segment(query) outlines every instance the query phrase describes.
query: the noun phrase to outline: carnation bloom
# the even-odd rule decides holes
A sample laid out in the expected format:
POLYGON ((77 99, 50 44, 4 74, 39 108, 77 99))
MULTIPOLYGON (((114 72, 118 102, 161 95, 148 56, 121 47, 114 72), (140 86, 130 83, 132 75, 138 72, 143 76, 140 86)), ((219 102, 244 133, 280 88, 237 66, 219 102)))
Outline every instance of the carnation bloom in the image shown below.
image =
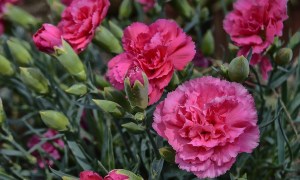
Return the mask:
POLYGON ((107 13, 110 4, 109 0, 74 0, 64 11, 62 14, 62 18, 58 26, 62 30, 63 38, 72 46, 74 50, 78 53, 82 52, 88 45, 91 41, 94 36, 96 28, 97 28, 105 17, 107 13))
POLYGON ((40 51, 51 54, 52 53, 54 53, 54 47, 58 47, 62 46, 62 36, 61 32, 56 26, 49 24, 43 24, 41 28, 33 35, 33 40, 36 46, 40 51))
MULTIPOLYGON (((41 145, 41 149, 51 157, 53 159, 47 158, 46 157, 45 162, 49 165, 53 165, 54 163, 52 159, 57 160, 58 160, 62 157, 61 156, 59 152, 53 144, 55 143, 58 146, 62 148, 64 147, 64 142, 60 139, 55 139, 50 142, 46 142, 41 145)), ((50 129, 40 137, 36 135, 33 135, 29 140, 27 144, 28 147, 31 148, 40 143, 41 142, 41 138, 51 138, 58 134, 57 133, 55 130, 50 129)), ((40 156, 39 152, 35 151, 34 150, 33 154, 37 159, 38 160, 38 164, 40 168, 45 168, 45 166, 44 162, 40 156)))
POLYGON ((257 124, 257 115, 253 98, 242 85, 211 77, 204 77, 191 80, 178 87, 176 90, 168 94, 167 98, 158 105, 154 113, 154 120, 153 127, 159 135, 166 139, 176 152, 175 160, 181 169, 191 172, 200 178, 213 178, 223 174, 230 169, 235 161, 238 154, 244 152, 251 153, 254 148, 257 147, 259 139, 259 130, 257 124))
POLYGON ((103 178, 98 174, 95 172, 88 170, 84 171, 80 173, 80 180, 129 180, 129 177, 127 175, 119 174, 117 169, 110 171, 107 176, 106 176, 103 178))
POLYGON ((139 3, 143 5, 143 9, 146 13, 147 12, 153 8, 154 8, 155 2, 155 0, 138 0, 139 3))
POLYGON ((149 97, 150 101, 149 104, 153 104, 159 100, 165 87, 167 86, 171 79, 175 70, 183 70, 186 65, 192 60, 195 54, 195 45, 191 38, 185 34, 181 28, 174 21, 170 20, 161 19, 148 26, 148 25, 141 23, 134 23, 125 29, 122 41, 125 52, 113 58, 108 64, 108 71, 107 76, 114 87, 120 90, 124 88, 123 82, 129 69, 139 67, 147 76, 149 80, 149 97))

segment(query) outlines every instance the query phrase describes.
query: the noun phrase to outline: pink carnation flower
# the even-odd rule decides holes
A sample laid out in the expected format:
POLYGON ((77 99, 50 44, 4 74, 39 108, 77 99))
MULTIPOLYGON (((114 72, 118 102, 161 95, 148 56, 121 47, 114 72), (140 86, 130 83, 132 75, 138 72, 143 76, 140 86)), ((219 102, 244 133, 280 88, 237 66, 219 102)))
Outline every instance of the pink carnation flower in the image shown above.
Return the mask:
POLYGON ((138 0, 138 1, 142 6, 143 4, 143 9, 146 13, 147 12, 153 8, 154 8, 155 2, 155 0, 138 0))
POLYGON ((260 53, 264 51, 269 45, 273 43, 275 36, 281 36, 283 27, 283 21, 288 18, 287 13, 287 0, 238 0, 234 5, 234 10, 228 14, 224 20, 224 28, 226 32, 230 35, 232 40, 240 47, 253 47, 253 53, 260 53))
POLYGON ((149 80, 149 97, 150 101, 149 104, 153 104, 159 100, 165 87, 167 86, 171 79, 175 70, 183 70, 186 65, 192 60, 195 54, 195 45, 191 38, 185 34, 181 28, 174 21, 170 20, 161 19, 148 26, 148 25, 141 23, 134 23, 125 29, 122 41, 125 52, 113 58, 108 64, 108 71, 107 75, 110 81, 115 88, 122 90, 124 87, 123 83, 127 72, 131 68, 139 67, 147 76, 149 80))
POLYGON ((211 77, 204 77, 188 81, 169 94, 165 100, 158 105, 154 113, 154 120, 153 127, 159 135, 166 139, 176 152, 175 160, 181 169, 191 172, 200 178, 213 178, 223 174, 230 169, 235 161, 238 154, 244 152, 251 153, 254 148, 258 146, 259 136, 259 130, 257 124, 257 115, 253 98, 242 85, 211 77))
POLYGON ((62 31, 63 37, 73 48, 77 53, 81 52, 86 48, 93 38, 95 33, 96 28, 98 27, 105 17, 109 8, 110 4, 109 0, 73 0, 73 2, 66 8, 62 14, 62 19, 58 25, 58 28, 62 31))
MULTIPOLYGON (((50 142, 46 142, 41 145, 42 150, 55 160, 59 160, 61 157, 60 153, 59 152, 53 144, 54 143, 58 146, 62 148, 64 147, 64 142, 60 139, 56 139, 50 142)), ((33 135, 29 140, 27 144, 28 147, 31 148, 41 142, 41 137, 37 136, 38 135, 33 135)), ((34 151, 33 154, 37 159, 38 160, 38 164, 40 168, 45 168, 45 165, 40 155, 37 151, 34 151)), ((42 135, 42 138, 51 138, 58 134, 57 133, 55 130, 51 130, 51 129, 42 135)), ((52 159, 45 159, 46 164, 52 166, 54 163, 52 159)))
POLYGON ((80 174, 80 180, 103 180, 103 179, 100 175, 95 172, 88 170, 84 171, 83 170, 80 174))
POLYGON ((103 178, 98 174, 95 172, 88 170, 84 171, 80 173, 80 180, 129 180, 129 177, 126 175, 120 174, 116 171, 118 171, 118 169, 116 169, 111 171, 103 178))

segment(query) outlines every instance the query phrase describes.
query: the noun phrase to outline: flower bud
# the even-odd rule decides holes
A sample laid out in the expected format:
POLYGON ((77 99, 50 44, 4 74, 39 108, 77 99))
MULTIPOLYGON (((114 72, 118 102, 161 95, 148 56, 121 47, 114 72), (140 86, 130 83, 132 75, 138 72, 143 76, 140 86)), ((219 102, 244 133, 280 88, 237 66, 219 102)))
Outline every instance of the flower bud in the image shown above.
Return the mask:
POLYGON ((14 58, 17 62, 19 64, 23 66, 27 66, 33 63, 33 61, 32 57, 26 48, 24 47, 20 44, 14 41, 8 40, 7 43, 11 53, 14 58))
POLYGON ((133 133, 137 134, 144 133, 146 128, 140 125, 136 124, 132 122, 124 124, 122 124, 122 127, 133 133))
POLYGON ((12 63, 4 57, 5 56, 0 55, 0 75, 5 76, 10 76, 14 75, 15 71, 12 63))
POLYGON ((20 67, 20 73, 21 79, 23 82, 25 84, 31 89, 40 94, 46 94, 49 92, 48 81, 39 69, 33 68, 24 68, 20 67))
POLYGON ((117 39, 122 39, 123 35, 123 30, 116 24, 112 21, 109 21, 109 26, 111 31, 114 36, 115 34, 115 37, 119 38, 117 39))
POLYGON ((124 84, 124 88, 129 102, 132 107, 137 107, 142 109, 146 109, 148 105, 148 89, 149 83, 146 75, 142 71, 139 67, 136 66, 129 69, 127 73, 127 78, 125 78, 124 84))
POLYGON ((110 84, 103 76, 99 75, 96 74, 95 77, 95 83, 97 87, 102 88, 109 87, 110 85, 110 84))
POLYGON ((205 56, 209 56, 213 54, 215 50, 215 45, 213 35, 211 31, 212 30, 208 30, 205 34, 202 41, 201 45, 201 49, 203 53, 205 56))
POLYGON ((123 169, 115 169, 111 171, 110 171, 107 176, 106 175, 104 179, 111 180, 126 180, 124 179, 129 180, 143 180, 143 178, 137 175, 130 171, 123 169))
POLYGON ((200 18, 201 16, 202 21, 207 21, 209 17, 209 9, 206 7, 205 7, 201 9, 200 18))
POLYGON ((111 101, 115 102, 123 107, 125 110, 130 111, 131 109, 130 103, 128 102, 127 98, 126 98, 124 93, 111 87, 105 87, 103 93, 105 99, 111 101))
POLYGON ((121 20, 129 18, 132 13, 133 5, 132 0, 122 0, 122 2, 119 9, 119 19, 123 19, 121 20))
POLYGON ((175 9, 178 10, 179 13, 186 18, 190 19, 192 17, 193 13, 193 9, 190 5, 187 0, 172 0, 171 2, 175 9))
POLYGON ((49 54, 53 54, 55 52, 54 47, 61 47, 62 45, 62 34, 60 30, 55 26, 51 24, 43 24, 41 28, 33 35, 33 40, 37 48, 41 51, 49 54))
POLYGON ((63 113, 51 110, 47 110, 43 111, 39 111, 41 118, 46 125, 47 126, 52 129, 59 131, 66 131, 70 125, 68 118, 63 114, 63 113))
POLYGON ((70 87, 64 91, 68 92, 67 93, 79 96, 81 96, 87 93, 87 86, 85 84, 79 83, 77 84, 75 84, 70 87))
POLYGON ((31 45, 29 42, 21 39, 19 39, 15 37, 10 37, 9 40, 15 43, 22 45, 26 50, 30 52, 32 50, 31 45))
POLYGON ((86 81, 87 77, 85 68, 82 62, 79 58, 78 56, 73 49, 67 42, 63 40, 62 47, 60 47, 54 46, 55 52, 54 54, 53 54, 68 72, 69 73, 79 80, 82 81, 86 81))
POLYGON ((94 42, 101 47, 106 50, 110 52, 118 54, 122 52, 123 50, 120 44, 120 42, 108 29, 103 26, 99 26, 101 27, 97 28, 94 39, 94 42))
POLYGON ((122 107, 118 104, 114 102, 106 100, 97 100, 93 99, 93 102, 100 108, 105 112, 109 113, 113 116, 117 118, 119 118, 123 117, 125 113, 122 107))
POLYGON ((170 147, 162 147, 164 148, 160 148, 159 151, 160 154, 162 158, 168 162, 173 163, 175 162, 175 156, 176 152, 170 147))
POLYGON ((17 24, 25 28, 25 29, 29 29, 32 27, 36 26, 39 22, 40 21, 33 16, 27 12, 20 8, 11 4, 6 4, 6 7, 4 13, 4 18, 7 19, 15 24, 17 24))
POLYGON ((281 48, 277 53, 275 57, 275 63, 281 66, 287 65, 292 59, 293 57, 293 53, 292 49, 288 48, 281 48))
POLYGON ((242 82, 248 77, 249 73, 249 63, 247 59, 243 56, 239 56, 241 57, 237 57, 232 60, 229 65, 228 72, 229 79, 232 81, 238 82, 242 82))
POLYGON ((0 127, 2 125, 5 120, 6 116, 5 118, 5 113, 3 107, 2 101, 0 97, 0 127))

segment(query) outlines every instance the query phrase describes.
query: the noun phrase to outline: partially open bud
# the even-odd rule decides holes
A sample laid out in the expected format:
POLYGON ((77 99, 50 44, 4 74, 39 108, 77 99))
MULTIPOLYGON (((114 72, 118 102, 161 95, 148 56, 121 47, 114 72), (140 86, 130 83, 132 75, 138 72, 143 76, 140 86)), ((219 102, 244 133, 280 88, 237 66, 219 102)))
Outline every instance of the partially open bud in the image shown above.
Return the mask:
POLYGON ((213 54, 215 50, 215 45, 213 35, 211 30, 208 30, 205 34, 202 41, 201 45, 201 49, 203 53, 205 56, 209 56, 213 54))
POLYGON ((33 40, 37 48, 41 51, 49 54, 53 54, 55 51, 54 47, 61 47, 62 45, 62 34, 60 30, 55 26, 51 24, 43 24, 41 28, 33 35, 33 40))
POLYGON ((4 13, 4 18, 27 29, 29 29, 32 27, 36 26, 39 22, 40 21, 33 16, 24 10, 18 7, 11 4, 6 4, 6 7, 4 13))
POLYGON ((145 74, 139 67, 135 66, 128 69, 127 76, 125 79, 124 83, 124 87, 128 100, 130 103, 132 107, 137 107, 143 109, 147 108, 148 104, 148 89, 149 83, 146 75, 145 74))
POLYGON ((82 81, 86 81, 87 77, 85 68, 82 62, 79 58, 79 57, 75 52, 71 46, 65 41, 63 39, 62 43, 62 47, 58 47, 56 46, 54 47, 55 51, 54 55, 69 73, 79 80, 82 81))
POLYGON ((8 40, 7 43, 11 53, 14 58, 17 62, 19 64, 23 66, 27 66, 33 63, 33 59, 31 55, 30 54, 27 49, 20 44, 14 41, 10 40, 8 40))
POLYGON ((125 113, 122 107, 118 104, 114 102, 106 100, 97 100, 93 99, 93 102, 100 108, 105 112, 109 113, 113 116, 117 118, 119 118, 123 117, 125 113))
POLYGON ((20 67, 20 71, 21 79, 23 82, 25 84, 31 89, 40 94, 46 94, 49 92, 48 81, 39 69, 33 68, 24 68, 20 67))
POLYGON ((144 133, 146 128, 143 126, 136 124, 132 122, 124 124, 122 124, 122 127, 133 133, 137 134, 144 133))
POLYGON ((187 0, 172 0, 171 2, 172 4, 178 12, 186 18, 188 18, 188 19, 192 17, 193 13, 193 9, 190 5, 187 0))
POLYGON ((164 148, 160 148, 159 151, 160 154, 162 158, 168 162, 173 163, 175 163, 175 154, 176 154, 175 150, 170 147, 162 147, 164 148))
POLYGON ((107 176, 105 176, 104 180, 143 180, 143 178, 137 175, 130 171, 123 169, 115 169, 111 171, 110 171, 107 176))
POLYGON ((248 77, 249 73, 249 63, 247 59, 243 56, 239 56, 241 57, 237 57, 232 60, 229 65, 228 72, 229 79, 232 81, 238 82, 242 82, 248 77))
POLYGON ((2 125, 5 119, 5 112, 4 111, 2 101, 0 97, 0 127, 2 125))
POLYGON ((293 57, 293 53, 292 49, 288 48, 281 48, 277 53, 275 57, 275 63, 281 66, 287 65, 292 59, 293 57))
POLYGON ((5 76, 10 76, 14 75, 15 72, 13 64, 3 56, 1 54, 0 57, 0 75, 5 76))
POLYGON ((40 111, 41 118, 46 125, 47 126, 52 129, 59 131, 64 131, 68 130, 68 129, 70 125, 68 118, 62 113, 57 111, 50 110, 46 110, 44 111, 40 111))
POLYGON ((110 52, 118 54, 122 52, 123 50, 121 46, 120 42, 108 29, 103 26, 99 26, 101 27, 97 28, 94 39, 94 42, 101 47, 106 50, 110 52))
POLYGON ((116 24, 112 21, 109 21, 109 26, 111 31, 113 35, 119 39, 121 39, 123 36, 123 30, 116 24))
POLYGON ((87 93, 87 87, 86 85, 82 83, 77 83, 79 84, 75 84, 70 87, 64 91, 68 92, 67 93, 79 96, 81 96, 87 93))
POLYGON ((124 19, 126 19, 131 15, 133 7, 133 3, 132 0, 123 0, 120 6, 119 11, 119 18, 123 20, 124 19))

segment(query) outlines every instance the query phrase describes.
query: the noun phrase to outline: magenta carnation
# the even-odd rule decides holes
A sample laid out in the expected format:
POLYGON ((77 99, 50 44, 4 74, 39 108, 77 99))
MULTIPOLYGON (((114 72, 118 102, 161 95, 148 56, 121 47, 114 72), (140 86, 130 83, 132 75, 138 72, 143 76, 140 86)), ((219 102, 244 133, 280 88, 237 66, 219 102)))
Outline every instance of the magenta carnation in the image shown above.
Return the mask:
POLYGON ((257 115, 253 98, 242 85, 211 77, 204 77, 191 80, 178 87, 175 91, 168 94, 167 98, 158 105, 154 113, 154 120, 153 127, 159 135, 166 139, 176 152, 175 160, 181 169, 191 172, 200 178, 213 178, 223 174, 230 169, 235 161, 238 154, 244 152, 251 153, 254 148, 257 147, 259 139, 259 130, 257 124, 257 115))
POLYGON ((80 174, 80 180, 103 180, 103 179, 100 175, 95 172, 88 170, 84 170, 86 171, 82 171, 80 174))
MULTIPOLYGON (((58 160, 62 157, 61 156, 59 152, 53 144, 54 143, 59 147, 63 148, 64 146, 64 142, 60 139, 56 139, 50 142, 46 142, 41 145, 41 149, 47 153, 52 159, 46 159, 45 158, 45 162, 47 163, 46 167, 48 165, 53 165, 53 158, 54 160, 58 160)), ((58 134, 57 133, 55 130, 50 129, 40 137, 36 135, 32 136, 29 140, 27 144, 28 147, 31 148, 40 143, 41 142, 41 138, 51 138, 58 134)), ((34 151, 33 154, 37 159, 38 160, 38 164, 40 168, 45 168, 45 164, 37 151, 34 151)))
POLYGON ((174 21, 170 20, 161 19, 148 26, 148 25, 141 23, 134 23, 125 29, 122 41, 125 52, 113 58, 108 64, 108 71, 107 75, 112 85, 118 89, 122 90, 124 87, 123 83, 126 76, 127 72, 131 68, 139 67, 147 76, 149 80, 149 97, 150 101, 149 104, 153 104, 159 100, 165 87, 167 86, 171 79, 175 70, 183 70, 186 65, 192 60, 195 54, 195 45, 190 37, 186 35, 180 27, 174 21))

